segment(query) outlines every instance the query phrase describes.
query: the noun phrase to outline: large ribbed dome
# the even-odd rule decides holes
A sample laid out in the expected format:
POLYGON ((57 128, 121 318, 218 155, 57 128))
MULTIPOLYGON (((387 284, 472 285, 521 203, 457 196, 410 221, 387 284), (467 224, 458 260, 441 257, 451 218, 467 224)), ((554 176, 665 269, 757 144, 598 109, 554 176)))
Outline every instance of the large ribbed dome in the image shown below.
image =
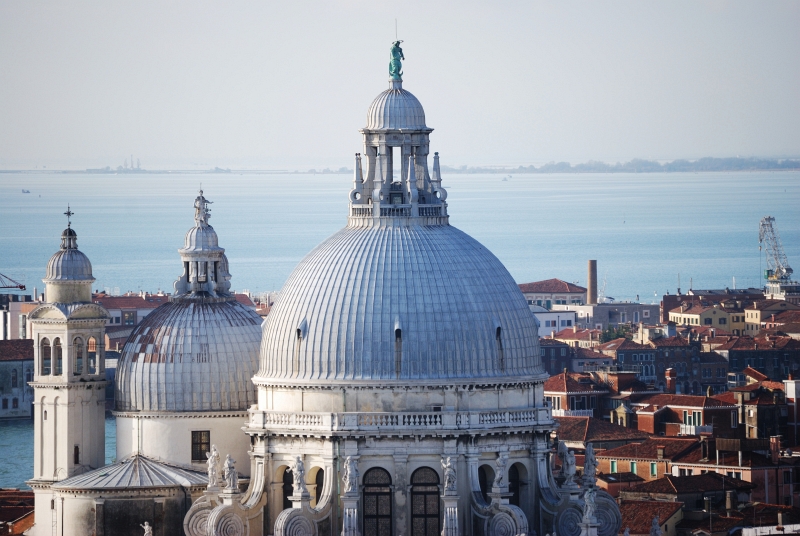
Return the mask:
POLYGON ((518 378, 541 373, 536 323, 517 285, 499 260, 474 239, 450 225, 403 225, 372 227, 348 227, 333 235, 310 253, 292 273, 265 322, 259 375, 254 381, 274 379, 299 380, 414 380, 518 378))
POLYGON ((91 263, 86 255, 77 249, 77 233, 69 227, 63 231, 61 238, 61 248, 50 259, 47 266, 46 277, 43 281, 47 282, 68 281, 94 281, 91 263))
POLYGON ((393 81, 393 87, 383 92, 376 97, 368 109, 366 129, 372 130, 385 129, 398 129, 419 130, 426 129, 424 109, 418 99, 411 93, 403 89, 400 81, 393 81))
POLYGON ((255 388, 250 380, 258 368, 258 354, 261 336, 261 317, 251 309, 232 299, 208 301, 179 300, 164 304, 151 313, 136 327, 124 346, 116 375, 116 411, 178 411, 245 410, 255 402, 255 388))

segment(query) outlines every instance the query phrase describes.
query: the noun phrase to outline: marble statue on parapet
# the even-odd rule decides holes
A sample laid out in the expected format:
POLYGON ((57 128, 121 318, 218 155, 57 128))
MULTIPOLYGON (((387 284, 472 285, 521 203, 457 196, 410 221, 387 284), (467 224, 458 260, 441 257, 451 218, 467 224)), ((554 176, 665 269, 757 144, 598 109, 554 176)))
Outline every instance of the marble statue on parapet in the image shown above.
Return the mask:
POLYGON ((596 523, 595 512, 596 507, 595 498, 595 493, 594 489, 588 489, 584 494, 584 495, 583 523, 596 523))
POLYGON ((596 481, 596 472, 598 464, 591 441, 590 443, 586 444, 584 466, 584 480, 588 486, 593 486, 596 481))
POLYGON ((343 478, 344 490, 345 493, 352 493, 357 492, 359 474, 357 466, 357 461, 350 456, 348 456, 345 461, 343 478))
POLYGON ((300 456, 297 456, 291 466, 291 468, 293 475, 293 495, 298 496, 308 494, 305 482, 305 473, 304 464, 300 456))
POLYGON ((444 478, 444 488, 445 492, 452 491, 456 491, 457 487, 456 482, 456 473, 452 463, 452 458, 448 456, 442 459, 442 466, 444 478))
POLYGON ((663 532, 660 528, 659 517, 657 516, 653 518, 651 527, 650 532, 650 536, 662 536, 663 532))
POLYGON ((402 65, 401 60, 405 60, 401 46, 402 40, 394 41, 390 52, 391 61, 390 59, 389 69, 390 75, 393 80, 401 80, 402 74, 402 65))
POLYGON ((493 484, 494 487, 499 487, 503 486, 503 482, 505 477, 505 470, 507 463, 508 459, 508 455, 504 453, 498 455, 496 461, 495 459, 496 471, 495 478, 493 484))
POLYGON ((144 529, 144 536, 153 536, 153 527, 146 521, 144 523, 139 525, 144 529))
POLYGON ((576 458, 573 450, 569 450, 565 455, 563 461, 562 472, 566 479, 566 483, 571 483, 576 473, 576 458))
POLYGON ((231 490, 238 491, 238 474, 235 468, 235 461, 231 458, 230 454, 227 454, 224 467, 224 476, 226 484, 226 489, 231 490))
POLYGON ((219 480, 219 475, 220 455, 215 445, 212 445, 210 453, 206 451, 208 476, 208 488, 217 487, 219 480))

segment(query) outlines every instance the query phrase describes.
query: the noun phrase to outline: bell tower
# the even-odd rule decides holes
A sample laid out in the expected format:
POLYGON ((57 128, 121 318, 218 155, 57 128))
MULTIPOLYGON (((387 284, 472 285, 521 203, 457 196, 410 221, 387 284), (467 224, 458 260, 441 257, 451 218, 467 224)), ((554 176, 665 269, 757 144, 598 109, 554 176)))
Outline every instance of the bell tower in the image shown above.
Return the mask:
MULTIPOLYGON (((50 258, 45 279, 45 302, 29 314, 34 346, 34 375, 31 384, 34 389, 34 475, 28 483, 35 492, 37 534, 47 530, 51 516, 57 516, 60 505, 52 501, 51 485, 74 475, 103 466, 105 461, 105 371, 104 361, 105 326, 110 316, 104 308, 92 303, 91 287, 94 280, 90 260, 77 248, 77 235, 68 219, 68 227, 62 232, 60 249, 50 258)), ((66 213, 69 219, 73 213, 68 209, 66 213)))

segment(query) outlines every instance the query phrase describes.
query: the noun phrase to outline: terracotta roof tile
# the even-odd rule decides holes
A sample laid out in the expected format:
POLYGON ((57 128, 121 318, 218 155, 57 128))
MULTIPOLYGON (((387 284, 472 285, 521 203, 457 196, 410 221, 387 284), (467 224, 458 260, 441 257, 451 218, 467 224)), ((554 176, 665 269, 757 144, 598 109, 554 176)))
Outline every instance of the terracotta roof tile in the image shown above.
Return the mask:
POLYGON ((553 417, 560 424, 557 433, 560 440, 576 442, 590 442, 636 440, 647 440, 651 435, 641 431, 613 424, 603 420, 587 417, 553 417))
POLYGON ((639 460, 658 460, 658 447, 661 446, 665 447, 663 459, 673 460, 694 446, 699 444, 697 439, 681 439, 660 437, 646 440, 640 443, 633 443, 611 449, 598 453, 597 457, 607 459, 617 459, 621 458, 639 460))
POLYGON ((645 480, 634 473, 628 472, 619 472, 621 473, 603 474, 598 474, 597 479, 608 483, 633 482, 642 482, 645 480))
POLYGON ((562 373, 552 376, 545 382, 544 391, 548 392, 561 393, 591 392, 598 393, 609 393, 607 388, 594 382, 589 374, 579 373, 562 372, 562 373))
POLYGON ((688 342, 685 338, 678 336, 672 337, 663 337, 651 340, 650 345, 657 348, 660 347, 688 347, 690 346, 688 342))
POLYGON ((629 491, 633 492, 666 494, 671 493, 679 494, 683 493, 730 490, 744 491, 754 489, 755 485, 748 482, 711 472, 704 474, 685 476, 679 476, 667 475, 661 478, 632 486, 629 491))
POLYGON ((648 350, 653 349, 649 346, 639 344, 625 338, 619 338, 602 344, 597 347, 599 351, 641 350, 648 350))
POLYGON ((154 309, 169 301, 169 296, 163 295, 146 295, 144 299, 140 295, 130 296, 113 296, 102 294, 94 294, 92 298, 93 302, 103 306, 107 309, 154 309))
POLYGON ((33 339, 16 339, 14 340, 0 340, 0 361, 8 361, 33 360, 33 339))
POLYGON ((621 530, 628 529, 631 536, 644 535, 649 536, 653 518, 657 516, 662 527, 673 516, 681 510, 683 503, 679 502, 653 501, 642 501, 624 500, 620 502, 620 511, 622 519, 621 530))
POLYGON ((634 394, 629 397, 631 404, 639 406, 653 405, 661 407, 667 406, 680 407, 696 407, 700 408, 723 407, 728 404, 714 397, 709 397, 698 395, 660 393, 658 394, 642 394, 638 395, 634 394))
POLYGON ((555 339, 564 341, 583 340, 590 340, 590 339, 599 341, 603 331, 596 329, 582 329, 566 328, 554 334, 552 338, 555 339))
POLYGON ((520 290, 524 293, 533 293, 537 292, 544 293, 583 293, 588 292, 586 288, 554 278, 546 280, 528 283, 519 284, 520 290))

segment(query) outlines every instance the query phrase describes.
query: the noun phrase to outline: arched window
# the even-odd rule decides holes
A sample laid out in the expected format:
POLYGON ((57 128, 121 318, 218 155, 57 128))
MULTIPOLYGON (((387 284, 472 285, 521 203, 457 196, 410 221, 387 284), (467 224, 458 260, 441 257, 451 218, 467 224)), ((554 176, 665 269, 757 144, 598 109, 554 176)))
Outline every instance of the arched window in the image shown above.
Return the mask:
POLYGON ((315 476, 315 504, 318 505, 322 496, 323 487, 324 483, 324 471, 321 467, 317 472, 315 476))
POLYGON ((51 348, 49 340, 47 338, 43 338, 41 342, 40 352, 40 356, 41 364, 40 362, 41 372, 42 375, 50 375, 52 371, 51 368, 51 348))
POLYGON ((283 496, 283 509, 292 508, 292 501, 288 498, 293 495, 293 474, 290 468, 287 467, 283 474, 283 482, 282 486, 283 496))
POLYGON ((411 510, 412 536, 439 536, 440 532, 439 519, 439 506, 440 502, 439 477, 436 471, 428 467, 423 467, 418 469, 412 474, 411 481, 412 486, 411 493, 412 506, 411 510))
POLYGON ((494 470, 488 465, 481 465, 478 469, 478 475, 479 485, 483 499, 487 504, 491 503, 488 495, 494 480, 494 470))
POLYGON ((505 371, 504 353, 502 341, 502 328, 498 326, 496 329, 496 343, 498 355, 498 359, 500 370, 505 371))
POLYGON ((11 388, 17 388, 18 386, 18 373, 17 369, 12 369, 11 376, 11 388))
POLYGON ((395 373, 397 378, 399 378, 401 374, 402 370, 402 330, 398 328, 395 331, 395 373))
POLYGON ((386 536, 392 536, 392 507, 391 476, 387 471, 381 468, 372 468, 365 473, 363 479, 363 526, 365 535, 386 536))
POLYGON ((512 495, 509 500, 509 503, 516 506, 520 506, 520 472, 517 464, 513 464, 509 469, 508 476, 509 491, 512 495))
POLYGON ((78 445, 74 445, 73 460, 73 464, 77 466, 78 465, 80 465, 80 449, 78 445))
POLYGON ((92 337, 89 337, 87 345, 88 371, 89 374, 97 374, 97 355, 98 351, 96 338, 92 337))
POLYGON ((63 368, 62 355, 62 351, 61 342, 59 338, 55 338, 53 342, 53 355, 54 367, 53 375, 61 375, 63 368))
POLYGON ((83 358, 84 354, 83 341, 80 337, 76 337, 73 342, 74 356, 74 365, 73 370, 75 375, 81 375, 83 372, 83 358))

